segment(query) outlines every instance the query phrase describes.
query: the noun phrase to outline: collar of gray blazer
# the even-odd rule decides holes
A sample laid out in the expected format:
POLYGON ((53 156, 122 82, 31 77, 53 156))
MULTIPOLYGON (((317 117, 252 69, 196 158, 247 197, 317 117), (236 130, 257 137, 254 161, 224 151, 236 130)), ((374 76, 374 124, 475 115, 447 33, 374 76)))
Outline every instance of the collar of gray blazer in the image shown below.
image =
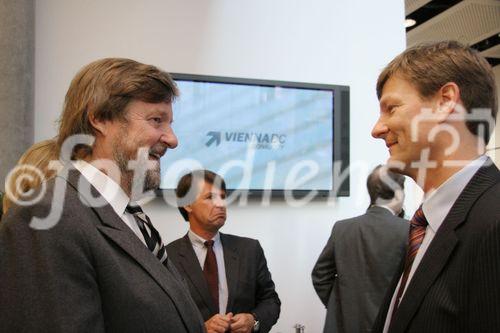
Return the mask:
MULTIPOLYGON (((213 313, 217 312, 209 292, 208 286, 204 278, 203 273, 187 233, 183 238, 182 245, 178 254, 186 259, 181 263, 188 277, 196 288, 197 291, 207 306, 213 313)), ((234 299, 238 286, 239 274, 239 258, 236 245, 231 242, 231 238, 224 234, 219 232, 224 254, 224 259, 228 289, 228 300, 227 309, 231 309, 233 307, 234 299)))
POLYGON ((380 206, 375 205, 371 205, 367 210, 367 212, 373 212, 379 214, 395 216, 398 216, 394 214, 388 209, 388 208, 380 206))
MULTIPOLYGON (((158 260, 121 219, 109 204, 99 207, 90 207, 97 215, 101 224, 96 223, 96 228, 107 238, 123 249, 127 253, 154 279, 167 294, 171 295, 171 299, 179 310, 178 311, 189 330, 195 332, 199 330, 198 323, 186 315, 192 315, 192 310, 186 307, 186 302, 178 302, 178 300, 184 300, 189 297, 178 279, 158 260)), ((79 195, 81 200, 92 202, 91 196, 99 196, 98 191, 84 178, 78 170, 71 169, 66 173, 60 173, 68 176, 64 177, 69 184, 79 195), (79 186, 84 186, 91 191, 78 191, 79 186)))
POLYGON ((500 181, 500 173, 489 158, 477 172, 462 192, 456 201, 437 232, 425 255, 419 265, 412 279, 398 308, 398 314, 392 323, 391 330, 398 332, 403 332, 406 328, 421 303, 429 288, 443 268, 456 245, 458 240, 454 230, 464 222, 468 212, 478 197, 489 188, 500 181))

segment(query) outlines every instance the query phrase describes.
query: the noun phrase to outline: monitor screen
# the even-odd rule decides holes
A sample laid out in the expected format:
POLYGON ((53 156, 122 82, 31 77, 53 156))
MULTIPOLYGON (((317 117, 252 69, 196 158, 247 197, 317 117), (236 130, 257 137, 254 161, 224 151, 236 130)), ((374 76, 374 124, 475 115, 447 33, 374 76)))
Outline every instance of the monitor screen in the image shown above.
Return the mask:
POLYGON ((333 187, 334 140, 335 86, 303 84, 288 82, 259 81, 244 79, 206 77, 173 74, 181 95, 173 103, 174 117, 173 128, 179 140, 178 148, 167 151, 161 162, 162 177, 160 189, 174 189, 179 178, 190 170, 201 169, 209 169, 221 175, 225 180, 228 190, 263 190, 284 191, 288 190, 319 191, 331 191, 333 187))

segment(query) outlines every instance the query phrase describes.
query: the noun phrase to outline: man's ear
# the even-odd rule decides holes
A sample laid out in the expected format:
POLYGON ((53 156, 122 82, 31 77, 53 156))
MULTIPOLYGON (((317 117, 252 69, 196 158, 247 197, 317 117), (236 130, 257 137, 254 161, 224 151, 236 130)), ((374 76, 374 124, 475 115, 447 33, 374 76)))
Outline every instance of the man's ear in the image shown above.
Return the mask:
POLYGON ((460 90, 457 84, 453 82, 448 82, 442 86, 439 90, 437 94, 437 98, 438 106, 435 114, 439 123, 441 123, 447 120, 448 116, 452 114, 455 110, 460 101, 460 90))
POLYGON ((107 129, 107 122, 105 121, 99 120, 96 118, 94 114, 90 114, 89 117, 89 121, 92 126, 96 131, 98 133, 104 136, 106 135, 107 129))
POLYGON ((192 208, 191 205, 187 205, 183 207, 188 213, 191 213, 192 212, 192 208))

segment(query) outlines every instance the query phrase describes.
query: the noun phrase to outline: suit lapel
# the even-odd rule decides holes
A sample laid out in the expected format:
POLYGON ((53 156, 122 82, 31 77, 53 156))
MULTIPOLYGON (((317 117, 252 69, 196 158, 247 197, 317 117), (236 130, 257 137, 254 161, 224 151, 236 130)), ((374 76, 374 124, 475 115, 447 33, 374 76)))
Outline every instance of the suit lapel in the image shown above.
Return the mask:
MULTIPOLYGON (((108 225, 117 222, 124 224, 121 220, 109 223, 105 226, 97 226, 99 231, 130 255, 154 280, 167 293, 174 304, 183 320, 184 324, 188 327, 190 332, 199 331, 198 318, 193 314, 193 310, 196 309, 196 305, 191 300, 184 285, 181 284, 179 275, 171 264, 169 259, 167 259, 167 269, 130 230, 120 230, 108 225)), ((97 213, 102 216, 102 212, 97 213)), ((97 209, 101 210, 106 207, 97 209)))
POLYGON ((200 297, 209 309, 211 313, 218 313, 217 309, 214 303, 210 294, 208 285, 205 279, 197 257, 194 251, 190 240, 187 234, 182 238, 179 254, 182 258, 181 265, 185 272, 187 276, 195 287, 195 289, 199 294, 200 297))
MULTIPOLYGON (((199 331, 199 325, 198 317, 194 318, 193 311, 196 307, 194 304, 188 305, 191 301, 184 287, 171 271, 164 266, 149 250, 121 219, 108 203, 103 206, 90 208, 96 213, 102 224, 97 224, 96 227, 104 236, 121 248, 141 266, 153 279, 170 297, 190 332, 194 332, 199 331)), ((82 199, 91 202, 91 198, 87 196, 99 197, 98 191, 91 185, 86 180, 78 171, 70 170, 67 180, 77 191, 82 199), (92 193, 78 192, 78 183, 85 182, 92 193)))
POLYGON ((239 258, 237 254, 237 249, 227 236, 221 233, 220 232, 221 242, 223 247, 226 276, 228 288, 228 298, 227 311, 233 310, 234 300, 234 296, 238 290, 239 270, 239 258))
POLYGON ((382 332, 391 302, 398 283, 400 278, 403 273, 405 260, 405 256, 403 256, 400 261, 398 269, 392 279, 389 287, 386 292, 375 321, 374 326, 372 332, 382 332))
POLYGON ((415 272, 412 278, 398 309, 397 315, 391 327, 391 331, 397 332, 404 331, 422 302, 429 289, 446 264, 458 242, 455 230, 458 227, 464 222, 470 209, 479 196, 490 187, 499 181, 499 172, 489 159, 484 166, 479 169, 469 182, 456 201, 440 227, 415 272))

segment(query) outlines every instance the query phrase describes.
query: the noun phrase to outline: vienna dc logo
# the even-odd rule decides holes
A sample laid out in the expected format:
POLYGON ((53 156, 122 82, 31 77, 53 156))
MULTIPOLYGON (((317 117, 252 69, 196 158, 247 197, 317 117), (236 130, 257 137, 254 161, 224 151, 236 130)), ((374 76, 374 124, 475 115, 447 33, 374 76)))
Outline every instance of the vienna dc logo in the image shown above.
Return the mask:
POLYGON ((219 132, 211 131, 207 133, 207 135, 209 138, 209 139, 205 144, 206 147, 208 147, 212 145, 215 141, 215 146, 219 146, 221 142, 221 132, 219 132))

